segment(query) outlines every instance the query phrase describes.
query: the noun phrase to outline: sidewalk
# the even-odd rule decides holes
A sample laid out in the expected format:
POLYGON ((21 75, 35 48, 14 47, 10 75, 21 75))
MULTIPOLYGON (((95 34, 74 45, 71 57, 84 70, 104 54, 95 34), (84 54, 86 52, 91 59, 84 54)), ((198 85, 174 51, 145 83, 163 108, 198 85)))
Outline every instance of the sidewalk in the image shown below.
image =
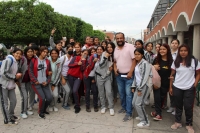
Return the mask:
MULTIPOLYGON (((184 127, 175 131, 170 129, 171 124, 173 124, 174 120, 174 116, 170 114, 166 113, 166 110, 163 111, 163 120, 158 122, 153 121, 149 113, 154 110, 149 106, 146 108, 148 113, 151 124, 149 128, 141 129, 137 128, 136 125, 138 121, 134 119, 128 122, 121 122, 125 114, 115 114, 115 116, 109 116, 109 110, 105 111, 107 113, 102 115, 99 110, 99 112, 94 112, 92 107, 91 110, 93 112, 89 113, 85 111, 84 101, 82 101, 81 112, 75 115, 73 107, 71 104, 71 110, 65 110, 61 108, 61 104, 58 105, 60 111, 56 112, 50 112, 50 115, 46 115, 46 119, 38 119, 37 113, 38 103, 34 107, 34 115, 29 117, 28 119, 20 119, 18 125, 8 126, 3 124, 3 117, 0 112, 0 133, 134 133, 167 133, 171 132, 178 133, 187 133, 187 131, 184 127)), ((194 112, 194 128, 196 133, 200 133, 200 108, 195 105, 194 112)), ((16 88, 17 100, 18 100, 16 109, 15 114, 20 117, 20 97, 19 92, 16 88)), ((115 113, 121 108, 120 105, 119 99, 115 106, 115 113)), ((153 97, 151 97, 151 103, 153 103, 153 97)), ((137 116, 134 112, 134 118, 137 116)), ((185 120, 183 117, 183 121, 185 120)))

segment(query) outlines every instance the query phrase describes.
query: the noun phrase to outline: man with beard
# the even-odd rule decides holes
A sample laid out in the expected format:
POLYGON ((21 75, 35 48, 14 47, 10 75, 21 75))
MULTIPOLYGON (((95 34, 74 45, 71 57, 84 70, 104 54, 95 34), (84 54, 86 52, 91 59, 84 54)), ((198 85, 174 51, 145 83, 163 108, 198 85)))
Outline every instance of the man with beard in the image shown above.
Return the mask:
POLYGON ((118 90, 120 95, 122 109, 117 112, 120 113, 126 113, 125 117, 123 119, 124 123, 132 118, 132 104, 133 94, 130 89, 133 82, 134 76, 134 74, 133 74, 136 64, 134 53, 135 47, 131 44, 125 43, 125 37, 123 33, 119 32, 120 33, 116 33, 115 38, 116 38, 117 46, 115 49, 114 54, 114 69, 118 86, 118 90))

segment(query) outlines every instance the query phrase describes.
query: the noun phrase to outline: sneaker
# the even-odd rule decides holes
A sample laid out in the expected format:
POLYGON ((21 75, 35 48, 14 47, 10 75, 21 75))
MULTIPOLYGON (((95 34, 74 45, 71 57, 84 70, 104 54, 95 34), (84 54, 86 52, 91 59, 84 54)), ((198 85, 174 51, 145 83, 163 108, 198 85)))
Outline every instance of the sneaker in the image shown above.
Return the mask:
POLYGON ((115 112, 114 114, 114 109, 110 109, 110 115, 113 116, 114 116, 115 112))
POLYGON ((174 111, 170 114, 175 115, 175 111, 174 111))
POLYGON ((32 115, 35 114, 31 111, 27 111, 26 114, 28 115, 32 115))
POLYGON ((173 112, 174 110, 175 109, 171 107, 166 111, 169 113, 173 112))
POLYGON ((49 107, 49 111, 52 112, 53 111, 53 107, 49 107))
POLYGON ((141 122, 136 125, 141 128, 145 127, 149 127, 150 125, 150 123, 147 123, 141 122))
POLYGON ((43 114, 38 114, 39 118, 41 118, 45 119, 45 115, 43 114))
POLYGON ((126 109, 125 111, 123 108, 119 110, 118 113, 126 113, 126 109))
POLYGON ((14 115, 13 115, 11 119, 16 120, 14 121, 20 120, 20 118, 14 115))
POLYGON ((4 124, 9 125, 17 125, 19 123, 16 121, 11 119, 10 121, 6 122, 4 120, 4 124))
MULTIPOLYGON (((139 116, 134 119, 139 120, 141 121, 141 118, 139 116)), ((148 118, 148 115, 145 116, 148 118)))
POLYGON ((182 124, 175 122, 171 127, 171 129, 175 130, 183 126, 182 125, 182 124))
POLYGON ((144 104, 147 106, 151 105, 150 104, 150 102, 151 101, 148 100, 144 101, 144 104))
POLYGON ((105 114, 106 110, 106 108, 102 108, 101 110, 101 114, 105 114))
POLYGON ((89 112, 91 112, 91 109, 88 107, 86 107, 86 111, 89 112))
POLYGON ((57 112, 58 110, 58 108, 54 107, 53 108, 54 112, 57 112))
POLYGON ((29 107, 29 111, 32 111, 33 109, 33 107, 29 107))
POLYGON ((151 116, 154 117, 156 117, 156 115, 157 117, 156 112, 151 112, 151 116))
POLYGON ((188 131, 188 133, 194 133, 194 130, 192 126, 186 126, 186 128, 188 131))
POLYGON ((98 112, 99 111, 98 107, 95 107, 94 110, 94 112, 98 112))
POLYGON ((79 107, 75 107, 75 112, 76 114, 80 112, 81 108, 79 107))
POLYGON ((70 110, 70 108, 67 104, 67 106, 62 106, 64 109, 69 110, 70 110))
POLYGON ((133 118, 129 115, 127 113, 123 119, 123 123, 124 122, 131 120, 133 118))
POLYGON ((152 118, 157 121, 158 121, 162 120, 162 116, 158 115, 155 116, 157 117, 152 118))
POLYGON ((23 113, 22 112, 21 116, 24 120, 25 119, 29 117, 25 114, 27 113, 23 113))

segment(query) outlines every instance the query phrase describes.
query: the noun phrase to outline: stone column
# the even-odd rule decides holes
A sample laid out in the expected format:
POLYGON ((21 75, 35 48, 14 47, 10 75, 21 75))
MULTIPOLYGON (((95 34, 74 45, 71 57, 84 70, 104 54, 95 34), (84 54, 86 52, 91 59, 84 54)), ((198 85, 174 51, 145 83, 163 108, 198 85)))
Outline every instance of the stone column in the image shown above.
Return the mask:
POLYGON ((156 45, 156 41, 152 42, 153 44, 153 53, 156 53, 155 47, 156 45))
POLYGON ((163 43, 161 41, 163 40, 160 39, 155 42, 159 43, 163 43))
POLYGON ((199 61, 200 59, 200 25, 194 25, 193 36, 193 54, 199 61))
POLYGON ((180 42, 180 44, 181 46, 184 42, 184 32, 180 31, 182 32, 178 32, 177 37, 177 38, 180 42))
POLYGON ((166 38, 162 38, 162 44, 167 43, 166 40, 166 38))
POLYGON ((170 45, 172 40, 173 40, 173 36, 168 36, 168 45, 170 45))

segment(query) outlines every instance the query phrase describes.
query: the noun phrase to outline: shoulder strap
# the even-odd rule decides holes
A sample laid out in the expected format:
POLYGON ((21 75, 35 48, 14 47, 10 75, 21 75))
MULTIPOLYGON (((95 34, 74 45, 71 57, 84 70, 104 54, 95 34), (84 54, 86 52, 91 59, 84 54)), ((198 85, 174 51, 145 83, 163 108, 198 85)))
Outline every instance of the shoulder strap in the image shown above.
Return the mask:
POLYGON ((64 60, 62 64, 63 67, 64 64, 66 59, 66 55, 64 55, 64 60))
POLYGON ((9 56, 7 57, 11 59, 11 63, 10 68, 12 66, 13 62, 13 58, 9 56))

